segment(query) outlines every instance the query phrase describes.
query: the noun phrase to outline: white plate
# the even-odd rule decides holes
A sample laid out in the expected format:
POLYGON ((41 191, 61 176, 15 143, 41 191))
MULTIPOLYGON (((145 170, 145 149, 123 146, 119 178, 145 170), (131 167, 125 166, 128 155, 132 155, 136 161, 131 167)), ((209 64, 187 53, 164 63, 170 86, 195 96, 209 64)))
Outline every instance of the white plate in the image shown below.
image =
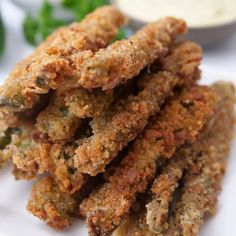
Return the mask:
MULTIPOLYGON (((17 236, 21 235, 28 236, 65 236, 83 236, 87 235, 87 231, 83 222, 79 221, 74 222, 72 228, 63 232, 56 232, 46 226, 36 218, 26 212, 25 208, 32 183, 22 181, 16 182, 11 174, 10 166, 0 171, 0 236, 17 236)), ((236 162, 236 139, 234 139, 233 143, 227 172, 222 185, 223 189, 219 197, 218 211, 216 215, 207 221, 200 233, 201 236, 236 236, 235 220, 236 202, 236 190, 235 186, 236 178, 236 174, 235 170, 236 162)), ((2 82, 15 63, 32 51, 32 48, 25 43, 21 31, 21 25, 23 14, 19 9, 17 9, 5 0, 1 0, 3 17, 7 28, 7 48, 6 53, 0 62, 0 81, 2 82)), ((236 70, 235 65, 236 53, 235 38, 213 51, 206 52, 204 55, 203 70, 203 78, 201 83, 209 84, 216 80, 221 79, 228 80, 236 82, 236 70)))

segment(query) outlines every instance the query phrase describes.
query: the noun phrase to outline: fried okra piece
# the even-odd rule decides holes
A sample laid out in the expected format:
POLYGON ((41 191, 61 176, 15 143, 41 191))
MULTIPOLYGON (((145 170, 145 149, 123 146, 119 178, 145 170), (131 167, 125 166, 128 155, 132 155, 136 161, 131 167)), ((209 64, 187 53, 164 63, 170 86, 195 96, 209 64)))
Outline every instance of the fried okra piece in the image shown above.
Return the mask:
POLYGON ((162 236, 150 231, 147 224, 146 225, 145 213, 145 209, 143 209, 138 211, 131 211, 123 220, 121 224, 112 234, 112 236, 128 236, 126 235, 133 236, 162 236))
POLYGON ((10 148, 9 150, 9 146, 11 143, 12 139, 12 135, 19 132, 19 129, 17 128, 6 128, 5 130, 1 131, 0 136, 0 170, 4 165, 4 164, 12 158, 12 154, 10 148))
POLYGON ((59 89, 55 91, 47 108, 40 113, 37 118, 35 137, 37 139, 45 141, 46 140, 50 140, 54 142, 60 141, 67 142, 74 138, 76 132, 82 123, 81 118, 94 117, 101 115, 102 111, 106 110, 109 107, 113 100, 113 92, 91 91, 86 90, 82 88, 78 88, 74 89, 59 89))
POLYGON ((81 173, 79 172, 77 167, 75 167, 73 158, 74 152, 76 148, 76 143, 68 145, 61 145, 57 144, 53 145, 50 154, 50 158, 49 171, 52 175, 57 183, 61 191, 65 192, 66 193, 72 194, 81 189, 89 179, 89 176, 81 173))
POLYGON ((8 128, 2 133, 1 142, 0 159, 1 167, 6 161, 11 160, 13 163, 13 174, 17 180, 21 179, 25 179, 27 180, 31 179, 35 177, 37 173, 41 173, 45 172, 38 167, 37 161, 46 156, 45 154, 48 150, 48 144, 41 145, 33 143, 31 136, 33 125, 29 123, 22 123, 21 126, 14 128, 8 128))
MULTIPOLYGON (((179 156, 174 158, 170 162, 164 169, 160 176, 157 177, 153 184, 151 191, 152 191, 153 199, 150 203, 147 204, 147 214, 146 218, 150 231, 155 233, 159 235, 164 234, 168 227, 168 223, 169 211, 172 200, 173 202, 174 193, 179 185, 180 180, 183 175, 184 169, 187 166, 188 162, 186 157, 186 153, 181 153, 180 158, 179 156)), ((191 147, 190 152, 191 154, 191 147)))
POLYGON ((83 88, 78 88, 66 90, 60 93, 60 89, 55 92, 49 105, 44 111, 40 113, 38 117, 36 126, 37 130, 35 133, 36 137, 42 140, 49 139, 54 142, 61 141, 68 141, 74 137, 78 128, 82 125, 82 118, 92 118, 100 116, 104 111, 108 109, 111 104, 114 100, 118 100, 126 91, 131 86, 127 84, 121 88, 117 88, 116 91, 107 91, 105 92, 97 89, 90 91, 83 88))
POLYGON ((71 194, 75 193, 83 187, 87 182, 91 178, 87 175, 80 173, 74 163, 74 158, 73 160, 75 150, 85 137, 89 136, 91 132, 87 124, 83 124, 83 130, 80 130, 80 135, 77 141, 73 140, 70 142, 65 144, 61 143, 47 144, 43 143, 39 143, 38 147, 47 145, 49 152, 42 152, 39 148, 38 152, 41 154, 40 158, 35 158, 41 174, 43 172, 49 172, 54 179, 57 183, 60 190, 66 193, 71 194))
POLYGON ((54 142, 61 141, 67 141, 71 140, 74 136, 77 129, 81 123, 81 119, 69 111, 64 101, 67 90, 65 91, 61 89, 56 91, 55 91, 47 108, 40 113, 37 118, 36 126, 36 131, 34 134, 35 139, 37 139, 45 141, 50 140, 54 142))
MULTIPOLYGON (((130 214, 125 217, 121 224, 111 236, 124 236, 129 235, 140 236, 169 235, 167 236, 179 235, 183 236, 188 235, 198 235, 199 228, 206 216, 211 213, 215 212, 216 202, 216 195, 220 188, 219 183, 225 171, 225 163, 233 133, 234 107, 234 90, 231 84, 223 83, 218 83, 213 86, 221 98, 221 103, 219 108, 214 115, 212 125, 209 125, 207 132, 196 141, 193 145, 183 148, 183 150, 188 149, 193 151, 184 152, 184 155, 178 157, 174 162, 174 158, 161 176, 158 176, 153 186, 154 190, 152 194, 157 194, 156 198, 160 200, 154 207, 146 210, 155 212, 158 218, 158 214, 162 214, 160 202, 166 201, 171 195, 176 185, 175 180, 178 181, 183 164, 178 161, 186 161, 184 169, 188 172, 183 179, 183 186, 180 200, 177 200, 177 207, 174 207, 174 215, 170 215, 170 229, 164 232, 156 225, 155 233, 150 230, 146 221, 146 214, 143 202, 139 202, 139 208, 135 211, 131 210, 130 214), (171 188, 169 185, 172 181, 171 188), (167 179, 167 186, 165 185, 167 179), (176 167, 174 164, 176 161, 176 167), (168 177, 166 175, 168 171, 168 177)), ((168 228, 165 219, 159 227, 164 225, 168 228)), ((157 220, 153 215, 153 219, 157 220)), ((150 198, 149 193, 147 198, 150 198)), ((166 214, 164 210, 164 215, 166 214)))
POLYGON ((17 180, 22 179, 26 179, 26 180, 34 178, 39 174, 49 173, 54 179, 57 184, 59 189, 63 192, 68 194, 72 194, 81 189, 89 179, 89 176, 80 173, 74 165, 73 160, 73 154, 77 144, 70 144, 64 145, 60 144, 40 143, 36 143, 32 141, 30 144, 25 141, 29 139, 19 140, 19 143, 11 146, 11 150, 14 167, 13 172, 14 175, 17 180))
POLYGON ((106 110, 110 108, 110 106, 118 100, 122 98, 126 97, 136 91, 136 79, 134 79, 129 81, 124 85, 119 86, 113 90, 105 91, 100 90, 102 89, 95 89, 89 90, 82 88, 77 88, 73 90, 68 92, 65 97, 65 101, 68 108, 70 112, 81 118, 95 118, 101 116, 106 110))
POLYGON ((36 144, 32 139, 32 134, 34 127, 32 124, 27 124, 19 127, 16 132, 13 133, 11 137, 11 142, 8 149, 11 154, 12 161, 14 165, 13 173, 17 179, 24 179, 25 175, 26 179, 35 178, 38 173, 42 173, 45 171, 40 168, 37 162, 42 158, 42 159, 49 154, 49 144, 36 144))
POLYGON ((111 6, 106 6, 98 9, 87 16, 84 20, 79 23, 74 23, 67 27, 62 28, 57 31, 30 56, 18 64, 5 82, 0 88, 0 102, 1 110, 5 110, 17 112, 21 112, 30 109, 40 98, 39 94, 43 94, 48 93, 50 89, 56 89, 62 86, 63 83, 70 83, 73 87, 77 84, 70 81, 79 79, 77 74, 81 63, 81 60, 99 49, 108 45, 115 36, 119 29, 126 21, 125 16, 115 8, 111 6))
POLYGON ((104 171, 105 167, 117 154, 121 150, 140 133, 148 122, 149 118, 154 115, 159 111, 161 106, 167 97, 171 95, 175 87, 191 83, 195 80, 198 79, 199 73, 198 67, 201 60, 201 50, 198 45, 190 42, 185 42, 174 46, 170 54, 162 60, 162 71, 150 75, 146 75, 140 78, 141 84, 140 83, 141 90, 136 96, 132 95, 124 99, 121 99, 100 117, 96 118, 91 122, 94 135, 90 137, 76 150, 75 159, 76 165, 82 173, 87 173, 93 176, 104 171))
POLYGON ((193 167, 189 169, 184 179, 184 186, 180 200, 178 202, 174 211, 173 222, 171 226, 170 234, 183 236, 192 235, 198 235, 199 230, 205 219, 207 217, 215 213, 217 205, 217 195, 221 188, 221 181, 224 175, 226 168, 226 164, 231 142, 233 136, 234 118, 234 113, 235 91, 233 85, 229 83, 216 83, 214 86, 216 90, 223 98, 223 107, 220 111, 217 122, 212 128, 210 132, 198 148, 202 151, 195 159, 193 167))
POLYGON ((108 109, 108 108, 113 101, 114 97, 113 96, 113 91, 110 91, 104 92, 98 89, 91 90, 87 90, 82 88, 77 88, 69 92, 65 98, 66 105, 71 113, 72 113, 78 117, 83 118, 92 118, 100 116, 104 110, 108 109))
POLYGON ((37 217, 46 222, 46 224, 58 230, 61 230, 71 225, 74 214, 75 215, 78 204, 76 200, 75 195, 66 194, 60 191, 56 183, 52 177, 48 176, 44 177, 37 181, 33 187, 27 206, 27 210, 37 217))
POLYGON ((138 193, 144 192, 150 183, 155 177, 157 167, 162 163, 164 158, 168 159, 172 157, 177 149, 183 145, 189 143, 193 143, 201 132, 206 124, 210 121, 219 101, 217 96, 210 88, 202 86, 194 86, 184 90, 181 94, 174 97, 167 103, 163 110, 159 113, 136 139, 127 155, 109 178, 107 182, 93 192, 88 198, 84 200, 80 207, 82 213, 87 217, 87 221, 90 232, 90 235, 109 235, 120 223, 125 214, 127 213, 134 202, 138 193))
POLYGON ((138 75, 143 68, 153 63, 158 58, 162 57, 166 50, 165 47, 169 47, 174 41, 176 37, 186 32, 186 23, 182 20, 169 17, 150 24, 144 27, 131 37, 130 39, 118 41, 104 49, 102 49, 95 53, 92 57, 87 59, 82 65, 82 73, 79 81, 82 86, 88 89, 101 87, 104 90, 108 90, 116 87, 119 83, 124 83, 128 80, 138 75))

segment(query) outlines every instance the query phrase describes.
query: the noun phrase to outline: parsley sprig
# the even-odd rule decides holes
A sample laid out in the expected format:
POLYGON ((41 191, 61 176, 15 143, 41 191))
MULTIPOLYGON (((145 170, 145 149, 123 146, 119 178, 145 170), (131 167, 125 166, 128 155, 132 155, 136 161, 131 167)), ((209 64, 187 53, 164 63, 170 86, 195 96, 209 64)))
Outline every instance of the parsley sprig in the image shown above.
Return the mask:
MULTIPOLYGON (((32 45, 37 45, 41 42, 50 34, 60 26, 69 24, 70 22, 60 19, 56 18, 54 12, 54 8, 48 1, 44 1, 40 9, 38 14, 35 18, 28 14, 25 18, 23 25, 23 29, 26 40, 32 45)), ((73 21, 80 21, 89 13, 93 11, 98 7, 108 4, 108 0, 61 0, 61 5, 72 13, 73 17, 73 21)), ((116 38, 116 40, 124 38, 126 34, 121 29, 116 38)))

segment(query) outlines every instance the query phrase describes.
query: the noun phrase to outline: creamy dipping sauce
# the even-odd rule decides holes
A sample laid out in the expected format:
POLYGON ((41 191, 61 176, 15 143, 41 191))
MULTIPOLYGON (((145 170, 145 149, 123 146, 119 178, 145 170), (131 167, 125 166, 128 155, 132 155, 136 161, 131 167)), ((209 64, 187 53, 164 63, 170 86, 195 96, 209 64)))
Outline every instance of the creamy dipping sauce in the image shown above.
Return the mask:
POLYGON ((211 26, 218 25, 230 22, 236 19, 236 0, 116 0, 117 6, 125 13, 129 16, 138 20, 146 22, 153 21, 166 16, 172 16, 179 17, 185 19, 190 27, 194 27, 211 26))

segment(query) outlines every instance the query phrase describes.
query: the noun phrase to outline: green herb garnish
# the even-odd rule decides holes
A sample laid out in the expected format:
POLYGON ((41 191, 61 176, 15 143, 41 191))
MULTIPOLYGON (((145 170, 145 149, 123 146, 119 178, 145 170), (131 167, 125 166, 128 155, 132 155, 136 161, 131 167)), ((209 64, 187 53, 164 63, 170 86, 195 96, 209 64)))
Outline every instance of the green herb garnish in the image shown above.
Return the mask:
MULTIPOLYGON (((23 25, 23 29, 26 40, 32 45, 37 45, 41 42, 50 34, 59 27, 71 23, 61 19, 55 18, 53 5, 52 5, 47 1, 45 1, 40 8, 38 16, 34 19, 29 13, 25 18, 23 25)), ((88 14, 93 11, 97 8, 101 6, 109 4, 109 0, 61 0, 61 6, 68 10, 73 14, 74 18, 72 21, 80 21, 88 14)), ((119 40, 125 37, 124 29, 121 29, 116 37, 114 41, 119 40)))
POLYGON ((34 19, 29 15, 27 15, 23 23, 23 28, 24 34, 26 39, 30 44, 35 45, 37 44, 36 39, 36 37, 38 29, 38 24, 36 20, 34 19))
POLYGON ((93 11, 97 8, 101 6, 106 5, 109 3, 108 0, 62 0, 62 5, 66 8, 70 10, 74 15, 76 21, 80 21, 81 20, 89 13, 93 11))
POLYGON ((126 38, 126 34, 124 29, 122 27, 118 32, 115 38, 114 38, 113 42, 118 40, 122 40, 122 39, 126 38))
POLYGON ((58 19, 54 17, 54 11, 53 7, 49 2, 45 1, 44 2, 41 7, 38 16, 34 19, 29 13, 26 17, 23 23, 23 29, 26 40, 32 45, 36 45, 43 41, 44 39, 56 29, 61 26, 67 24, 68 22, 58 19))

